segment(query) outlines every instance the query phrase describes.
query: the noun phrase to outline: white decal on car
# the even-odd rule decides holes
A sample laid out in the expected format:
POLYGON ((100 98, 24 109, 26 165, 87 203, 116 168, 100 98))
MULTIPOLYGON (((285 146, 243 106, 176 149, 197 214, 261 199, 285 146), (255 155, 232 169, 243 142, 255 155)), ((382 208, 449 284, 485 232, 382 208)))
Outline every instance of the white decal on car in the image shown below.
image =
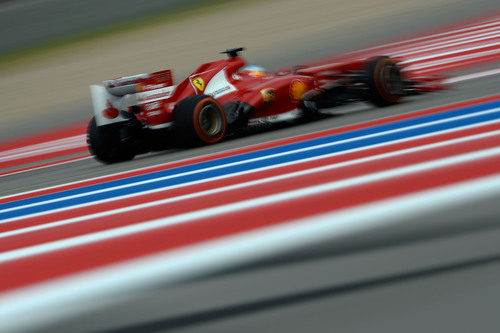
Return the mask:
POLYGON ((155 101, 161 99, 165 99, 171 96, 175 88, 175 86, 171 86, 163 88, 142 92, 136 94, 138 102, 150 102, 155 101))
POLYGON ((225 68, 213 76, 213 77, 206 86, 204 93, 212 96, 216 98, 227 94, 233 92, 237 90, 228 80, 226 75, 225 68))

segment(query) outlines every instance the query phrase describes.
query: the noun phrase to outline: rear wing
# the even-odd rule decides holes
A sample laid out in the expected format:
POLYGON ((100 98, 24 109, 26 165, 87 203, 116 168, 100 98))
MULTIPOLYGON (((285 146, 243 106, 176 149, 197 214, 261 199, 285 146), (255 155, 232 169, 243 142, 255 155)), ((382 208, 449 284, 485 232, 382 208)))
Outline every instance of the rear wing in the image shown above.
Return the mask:
POLYGON ((111 95, 122 96, 142 91, 150 90, 163 87, 173 86, 173 78, 171 70, 165 70, 147 74, 141 74, 109 80, 104 81, 103 85, 111 95))
POLYGON ((125 121, 129 118, 122 116, 121 111, 127 111, 129 107, 139 104, 146 103, 152 96, 162 96, 159 98, 168 98, 175 88, 173 85, 173 78, 171 70, 165 70, 148 74, 140 74, 103 81, 103 85, 91 85, 90 89, 91 93, 93 107, 97 125, 100 126, 125 121))

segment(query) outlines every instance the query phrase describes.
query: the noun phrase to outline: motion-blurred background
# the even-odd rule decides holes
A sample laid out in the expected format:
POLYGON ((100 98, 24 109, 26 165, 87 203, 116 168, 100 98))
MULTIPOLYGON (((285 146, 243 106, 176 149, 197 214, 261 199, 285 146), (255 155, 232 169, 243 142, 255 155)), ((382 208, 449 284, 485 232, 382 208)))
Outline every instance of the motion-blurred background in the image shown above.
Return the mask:
MULTIPOLYGON (((217 52, 231 47, 246 46, 243 56, 250 62, 272 70, 310 62, 350 51, 441 29, 500 12, 498 0, 213 0, 0 0, 0 142, 72 124, 85 124, 92 115, 89 86, 110 78, 173 68, 176 84, 202 63, 222 57, 217 52)), ((154 331, 158 329, 176 328, 180 331, 252 331, 252 326, 261 331, 330 331, 333 317, 337 331, 372 331, 385 326, 393 331, 420 332, 422 327, 465 332, 491 328, 498 311, 498 256, 474 261, 486 252, 496 248, 500 234, 498 228, 482 229, 468 222, 486 221, 492 226, 498 213, 498 195, 482 201, 474 198, 447 214, 437 210, 398 218, 405 221, 409 229, 387 228, 377 234, 376 240, 370 232, 363 236, 353 234, 337 243, 319 244, 315 247, 241 267, 236 262, 232 269, 170 288, 154 287, 136 295, 125 293, 117 298, 116 306, 100 309, 97 304, 90 304, 82 317, 69 317, 53 325, 61 331, 76 327, 83 331, 115 327, 128 327, 130 331, 154 331), (475 309, 473 321, 462 315, 475 309), (456 262, 467 263, 463 270, 456 262), (165 319, 166 311, 173 316, 165 319), (432 229, 434 222, 440 229, 432 229)), ((166 154, 113 167, 87 163, 62 172, 55 169, 45 176, 53 183, 33 183, 37 173, 25 179, 13 178, 10 182, 24 190, 82 179, 165 162, 166 154)), ((465 89, 431 98, 420 96, 418 107, 411 103, 398 105, 394 114, 455 102, 475 98, 483 86, 471 84, 470 92, 465 89)), ((382 116, 379 110, 365 118, 346 118, 330 121, 333 127, 382 116)), ((204 148, 171 157, 178 159, 214 152, 204 148)), ((302 134, 300 128, 284 134, 270 135, 261 141, 302 134)), ((488 82, 496 82, 490 78, 481 94, 490 95, 498 92, 488 82)), ((224 142, 230 149, 259 142, 250 140, 239 143, 224 142)), ((310 133, 325 128, 310 128, 310 133)))
POLYGON ((7 140, 33 132, 87 120, 92 116, 88 85, 119 76, 144 73, 172 67, 178 80, 196 68, 199 63, 219 58, 218 51, 231 47, 245 46, 247 61, 273 68, 278 68, 316 59, 422 31, 491 12, 498 7, 496 0, 428 0, 412 1, 390 0, 312 0, 308 1, 292 0, 164 0, 82 0, 78 1, 56 0, 5 0, 0 2, 0 112, 0 140, 7 140))

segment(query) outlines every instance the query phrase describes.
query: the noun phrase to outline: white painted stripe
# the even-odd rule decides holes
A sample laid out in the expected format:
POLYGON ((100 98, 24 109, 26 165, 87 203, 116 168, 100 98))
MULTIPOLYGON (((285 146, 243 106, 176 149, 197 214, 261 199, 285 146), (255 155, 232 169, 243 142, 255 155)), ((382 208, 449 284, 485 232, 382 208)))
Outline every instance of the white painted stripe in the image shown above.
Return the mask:
MULTIPOLYGON (((285 166, 297 163, 297 161, 276 164, 266 167, 234 173, 222 176, 190 182, 142 192, 129 194, 82 204, 45 211, 2 220, 0 224, 2 224, 23 219, 79 208, 132 197, 136 196, 149 194, 157 192, 201 183, 253 172, 267 170, 273 168, 285 166)), ((482 126, 499 122, 499 119, 494 120, 466 126, 445 130, 393 141, 343 151, 331 154, 323 155, 309 158, 301 159, 300 162, 304 162, 337 155, 349 153, 371 148, 413 140, 460 130, 482 126)), ((203 169, 202 171, 211 170, 216 168, 239 164, 242 162, 236 162, 231 164, 203 169)), ((194 173, 195 171, 178 174, 161 178, 165 179, 194 173)), ((75 196, 66 197, 59 199, 48 200, 45 202, 53 202, 75 197, 75 196)), ((94 191, 88 193, 100 193, 106 191, 107 190, 94 191)), ((10 209, 6 209, 0 212, 21 208, 15 207, 10 209)), ((322 145, 315 146, 315 148, 332 144, 330 143, 322 145)), ((248 160, 250 161, 259 160, 265 157, 248 160)), ((114 188, 122 188, 128 185, 123 185, 114 188)), ((291 152, 276 154, 277 156, 291 152)), ((381 133, 384 134, 391 133, 391 131, 381 133)), ((500 108, 487 111, 492 112, 500 108)), ((333 144, 345 142, 339 141, 333 144)), ((34 206, 35 204, 23 206, 34 206)), ((414 128, 414 125, 407 128, 414 128)), ((151 182, 145 181, 140 183, 151 182)), ((303 151, 301 149, 296 151, 303 151)), ((427 125, 432 123, 426 123, 427 125)), ((348 141, 353 139, 348 139, 348 141)))
POLYGON ((184 224, 197 220, 268 205, 290 200, 360 185, 416 173, 428 171, 435 169, 500 155, 500 147, 497 147, 460 155, 389 170, 322 184, 233 203, 200 210, 168 217, 87 234, 4 252, 0 254, 0 264, 11 261, 51 252, 108 240, 175 225, 184 224))
MULTIPOLYGON (((452 42, 458 39, 467 38, 473 38, 481 36, 485 32, 497 31, 499 27, 494 27, 478 31, 470 32, 452 36, 445 37, 437 39, 430 41, 423 41, 411 44, 412 45, 402 45, 394 47, 389 47, 384 50, 379 51, 388 54, 397 54, 400 52, 410 52, 414 54, 422 53, 426 48, 430 48, 435 46, 439 46, 440 44, 452 42)), ((347 55, 351 55, 351 60, 361 60, 366 58, 366 51, 361 50, 346 54, 347 55)), ((379 46, 382 48, 389 44, 379 46)))
MULTIPOLYGON (((9 219, 3 219, 0 223, 7 223, 15 221, 20 221, 24 219, 69 210, 91 206, 112 201, 150 194, 167 190, 204 183, 210 181, 214 181, 230 177, 243 175, 254 172, 260 172, 271 169, 295 164, 298 162, 296 161, 254 169, 249 171, 243 171, 227 175, 220 176, 207 179, 199 180, 172 186, 165 188, 156 189, 108 199, 101 200, 89 203, 72 206, 23 216, 9 219)), ((443 131, 430 133, 414 137, 391 141, 365 147, 357 148, 339 152, 318 156, 308 158, 300 160, 301 163, 355 152, 371 148, 375 148, 399 143, 433 136, 446 133, 449 133, 460 130, 483 126, 500 122, 500 119, 491 121, 447 130, 443 131)))
POLYGON ((42 142, 35 144, 24 146, 19 147, 0 151, 0 156, 9 155, 26 152, 33 151, 43 148, 54 147, 68 142, 70 143, 76 141, 80 141, 80 135, 76 136, 66 137, 54 140, 42 142))
POLYGON ((480 41, 499 38, 500 36, 500 30, 496 30, 486 34, 480 34, 478 38, 476 36, 454 39, 445 43, 439 43, 406 49, 402 49, 405 50, 396 54, 397 57, 407 56, 418 53, 422 53, 440 49, 454 47, 460 45, 468 44, 472 44, 480 41))
POLYGON ((59 140, 51 141, 50 143, 30 146, 6 151, 0 152, 0 162, 7 160, 11 160, 40 155, 46 154, 52 152, 56 152, 86 146, 85 136, 80 136, 77 138, 73 137, 59 140))
POLYGON ((487 70, 479 72, 453 77, 443 80, 444 85, 445 84, 451 84, 464 81, 472 80, 489 76, 497 75, 500 74, 500 68, 494 68, 496 69, 487 70))
POLYGON ((433 59, 433 58, 451 55, 464 52, 474 51, 494 46, 500 46, 500 42, 496 42, 496 43, 485 44, 483 45, 477 46, 461 49, 454 50, 445 52, 422 56, 417 58, 412 58, 401 62, 399 63, 404 64, 418 62, 425 60, 433 59))
MULTIPOLYGON (((182 159, 178 161, 174 161, 158 164, 152 167, 148 166, 139 168, 101 176, 71 182, 63 184, 46 187, 18 193, 2 196, 0 196, 0 200, 3 200, 11 198, 34 193, 38 193, 42 191, 46 191, 60 188, 64 186, 68 186, 80 184, 90 181, 97 181, 103 179, 107 179, 110 177, 114 177, 122 175, 128 175, 135 172, 139 172, 149 170, 153 168, 162 167, 167 167, 170 165, 179 163, 196 159, 200 157, 196 157, 192 158, 182 159)), ((235 156, 242 149, 247 149, 253 147, 257 147, 274 141, 267 141, 265 142, 259 143, 246 146, 239 148, 233 149, 235 156)), ((213 153, 204 155, 203 157, 217 156, 221 152, 215 152, 213 153)), ((311 134, 315 134, 324 132, 324 130, 319 130, 309 133, 311 134)), ((363 122, 351 124, 351 126, 354 125, 362 124, 363 122)), ((291 139, 291 137, 280 139, 283 140, 291 139)), ((423 110, 419 110, 412 112, 415 113, 423 110)))
MULTIPOLYGON (((105 175, 71 182, 28 191, 13 194, 2 196, 0 196, 0 199, 8 199, 13 197, 17 197, 23 195, 60 188, 66 186, 75 185, 91 181, 96 181, 101 179, 105 179, 122 175, 129 175, 133 173, 138 172, 150 170, 154 168, 163 167, 193 160, 197 160, 201 157, 205 157, 216 156, 221 154, 221 152, 215 152, 200 156, 183 159, 176 161, 172 161, 155 165, 153 166, 148 166, 105 175)), ((259 143, 241 147, 230 150, 234 152, 233 156, 237 155, 240 150, 263 145, 270 143, 275 141, 267 141, 265 142, 259 143)), ((319 131, 309 133, 312 134, 319 133, 325 130, 317 130, 319 131)), ((291 137, 280 139, 281 140, 286 140, 291 138, 291 137)))
MULTIPOLYGON (((495 39, 500 37, 500 31, 497 26, 486 30, 490 32, 484 34, 484 31, 469 33, 462 36, 462 38, 457 38, 458 36, 447 37, 437 42, 436 41, 430 42, 423 42, 409 46, 407 45, 394 48, 388 48, 387 50, 383 50, 384 54, 389 54, 395 57, 404 57, 409 58, 400 63, 405 63, 411 61, 411 56, 416 54, 427 53, 430 51, 453 47, 454 46, 471 44, 483 40, 495 39)), ((361 60, 366 59, 367 55, 363 53, 363 49, 362 51, 356 51, 349 54, 352 54, 351 60, 361 60), (362 53, 358 55, 357 53, 362 53)), ((335 63, 330 63, 322 65, 319 65, 307 68, 309 70, 315 69, 319 71, 323 68, 327 69, 334 65, 338 65, 342 62, 337 62, 335 63)), ((381 46, 385 48, 385 45, 381 46)))
MULTIPOLYGON (((500 111, 500 107, 468 114, 410 126, 403 127, 388 131, 381 132, 333 142, 283 152, 235 162, 215 166, 187 172, 131 183, 83 193, 34 203, 9 208, 0 210, 0 213, 19 210, 25 208, 37 206, 44 204, 57 202, 69 199, 77 198, 89 195, 107 192, 113 190, 126 188, 138 185, 146 184, 174 178, 222 168, 244 164, 250 162, 258 161, 288 155, 294 153, 307 151, 316 149, 350 142, 399 132, 406 130, 419 128, 447 122, 496 112, 500 111)), ((128 197, 129 195, 115 197, 109 200, 128 197)), ((374 145, 358 148, 365 149, 374 145)), ((438 131, 433 134, 441 133, 444 131, 438 131)), ((287 165, 282 163, 275 166, 287 165)), ((2 220, 0 223, 5 223, 6 220, 2 220)), ((105 200, 101 200, 100 202, 105 202, 105 200)), ((53 212, 57 210, 46 211, 53 212)), ((32 215, 24 215, 27 216, 34 216, 32 215)), ((171 187, 165 187, 165 189, 171 187)))
POLYGON ((496 19, 493 21, 482 24, 469 26, 469 27, 451 30, 445 32, 423 36, 402 41, 389 43, 368 48, 362 49, 363 50, 352 52, 354 53, 368 51, 387 47, 392 46, 413 43, 423 41, 437 37, 453 35, 453 38, 460 34, 460 33, 477 29, 490 27, 495 26, 495 27, 500 24, 500 20, 496 19))
POLYGON ((468 201, 472 198, 485 199, 500 193, 500 176, 496 175, 427 191, 307 218, 280 225, 260 229, 171 251, 167 251, 57 279, 3 294, 0 298, 0 321, 5 331, 20 330, 36 330, 44 325, 89 311, 89 304, 112 305, 124 295, 161 286, 167 286, 191 278, 200 277, 239 265, 320 243, 350 236, 356 233, 371 232, 377 228, 395 225, 404 225, 405 221, 401 216, 413 217, 421 216, 422 212, 437 212, 444 211, 468 201), (24 320, 28 315, 31 320, 24 320))
POLYGON ((408 66, 402 69, 402 71, 416 70, 420 70, 428 68, 441 67, 445 68, 456 63, 461 62, 465 60, 480 58, 486 56, 496 54, 500 54, 500 48, 496 50, 492 50, 476 53, 453 57, 452 58, 442 59, 430 62, 426 62, 408 66), (441 66, 446 65, 448 66, 441 66))
MULTIPOLYGON (((43 230, 65 225, 77 223, 92 219, 110 216, 133 211, 172 203, 206 196, 229 191, 268 183, 307 175, 320 172, 369 162, 386 158, 393 157, 450 145, 460 143, 468 142, 500 134, 500 130, 489 132, 435 143, 401 150, 352 160, 303 170, 260 179, 241 183, 188 194, 131 206, 124 207, 97 213, 89 214, 30 227, 18 229, 11 231, 0 233, 0 239, 22 234, 43 230)), ((321 157, 322 159, 340 154, 336 153, 321 157)), ((253 172, 255 173, 263 171, 260 169, 253 172)), ((221 179, 226 177, 217 177, 215 180, 221 179)), ((237 176, 244 173, 238 173, 233 176, 237 176)), ((270 169, 268 167, 261 169, 270 169)), ((15 221, 20 221, 20 218, 15 221)))
POLYGON ((438 46, 447 43, 451 43, 460 40, 473 39, 485 35, 493 34, 494 33, 498 33, 498 27, 494 27, 476 31, 440 38, 429 41, 424 41, 416 43, 409 45, 404 45, 387 49, 388 52, 411 52, 415 51, 417 53, 419 49, 425 49, 430 47, 438 46))
POLYGON ((71 144, 77 142, 85 141, 85 135, 78 135, 72 136, 49 141, 41 142, 36 144, 24 146, 7 150, 0 151, 0 156, 11 155, 16 155, 14 154, 36 151, 39 149, 47 148, 51 148, 66 144, 66 143, 71 144))

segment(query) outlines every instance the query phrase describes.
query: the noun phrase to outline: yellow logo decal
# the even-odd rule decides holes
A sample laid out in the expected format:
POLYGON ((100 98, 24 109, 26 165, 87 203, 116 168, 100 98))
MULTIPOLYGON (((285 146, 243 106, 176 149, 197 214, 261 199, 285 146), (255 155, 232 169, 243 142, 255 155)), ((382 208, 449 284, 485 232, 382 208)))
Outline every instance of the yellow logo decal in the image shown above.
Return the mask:
POLYGON ((296 80, 291 83, 290 89, 291 97, 295 100, 302 100, 303 96, 307 91, 307 86, 304 82, 297 80, 296 80))
POLYGON ((201 78, 194 78, 196 79, 192 80, 193 84, 201 91, 203 91, 205 88, 205 84, 203 79, 201 78))
POLYGON ((265 88, 260 91, 262 95, 264 102, 267 104, 271 103, 275 101, 275 89, 271 88, 265 88))

